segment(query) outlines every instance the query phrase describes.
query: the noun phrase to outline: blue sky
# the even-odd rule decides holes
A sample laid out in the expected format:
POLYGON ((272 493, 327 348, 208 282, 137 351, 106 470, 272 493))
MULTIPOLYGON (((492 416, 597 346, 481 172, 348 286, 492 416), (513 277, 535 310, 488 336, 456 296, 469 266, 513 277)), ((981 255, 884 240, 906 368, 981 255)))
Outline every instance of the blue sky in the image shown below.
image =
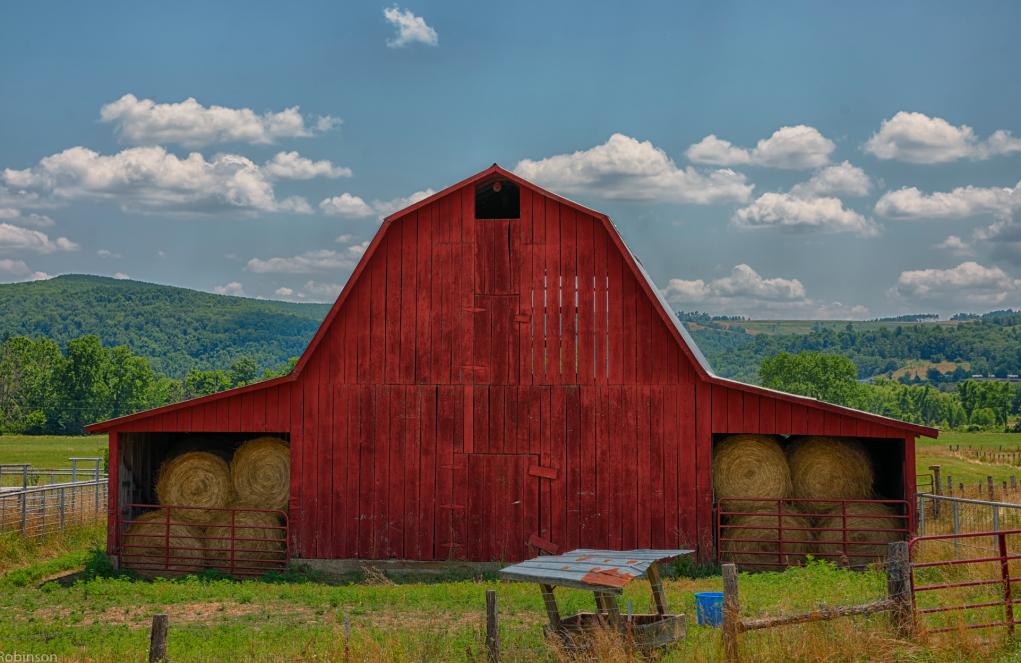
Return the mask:
POLYGON ((980 311, 1021 305, 1021 9, 1018 3, 512 3, 67 3, 5 4, 0 32, 0 281, 16 281, 74 272, 104 274, 250 296, 309 301, 332 301, 384 213, 497 162, 578 201, 608 213, 677 308, 784 318, 865 317, 911 312, 980 311))

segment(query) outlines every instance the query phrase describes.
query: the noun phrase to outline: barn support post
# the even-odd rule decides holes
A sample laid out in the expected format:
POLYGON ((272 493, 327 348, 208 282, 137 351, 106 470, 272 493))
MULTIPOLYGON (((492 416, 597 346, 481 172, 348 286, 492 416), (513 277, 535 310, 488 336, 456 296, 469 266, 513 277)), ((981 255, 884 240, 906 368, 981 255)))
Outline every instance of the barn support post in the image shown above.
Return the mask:
POLYGON ((118 539, 119 471, 121 450, 120 449, 120 436, 118 432, 113 431, 108 434, 108 472, 107 529, 107 554, 116 560, 119 553, 118 539))
POLYGON ((917 492, 915 461, 915 442, 916 436, 912 434, 905 434, 904 439, 904 451, 903 455, 904 463, 903 471, 904 481, 904 498, 906 502, 908 527, 909 532, 917 532, 916 496, 917 492))

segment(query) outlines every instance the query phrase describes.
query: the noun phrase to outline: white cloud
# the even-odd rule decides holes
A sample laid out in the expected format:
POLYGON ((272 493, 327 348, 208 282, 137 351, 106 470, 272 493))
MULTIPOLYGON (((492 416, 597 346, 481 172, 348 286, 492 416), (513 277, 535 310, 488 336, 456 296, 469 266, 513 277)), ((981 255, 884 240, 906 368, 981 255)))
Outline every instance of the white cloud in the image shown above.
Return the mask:
POLYGON ((15 221, 21 225, 39 228, 48 228, 55 225, 55 221, 48 216, 36 213, 23 214, 22 210, 15 208, 0 208, 0 220, 8 220, 15 221))
POLYGON ((722 166, 751 165, 790 169, 814 168, 826 165, 829 161, 829 156, 835 148, 835 144, 816 129, 805 125, 781 127, 768 138, 759 140, 754 148, 750 149, 735 146, 728 141, 711 134, 689 147, 685 153, 687 158, 694 163, 722 166))
POLYGON ((353 234, 346 233, 338 236, 335 240, 336 243, 347 244, 351 242, 354 238, 353 234))
POLYGON ((845 161, 839 164, 827 167, 818 172, 805 182, 797 184, 791 189, 791 194, 799 197, 830 196, 837 195, 866 196, 872 188, 872 183, 870 179, 862 169, 845 161))
POLYGON ((357 262, 357 256, 353 256, 350 251, 339 251, 323 249, 305 252, 299 255, 288 257, 274 257, 267 259, 252 258, 248 261, 246 269, 258 273, 309 273, 319 271, 342 270, 353 269, 357 262))
POLYGON ((204 106, 192 98, 176 103, 158 103, 150 99, 139 99, 132 94, 125 94, 121 98, 102 107, 100 115, 102 122, 115 123, 115 131, 123 141, 135 144, 150 145, 175 143, 190 147, 199 147, 216 143, 237 142, 260 144, 271 143, 281 138, 305 137, 328 130, 339 124, 340 120, 332 117, 318 117, 308 126, 297 105, 282 111, 259 114, 249 108, 231 108, 220 106, 204 106))
POLYGON ((105 259, 114 258, 122 258, 121 254, 111 251, 107 249, 100 249, 96 251, 96 255, 101 258, 105 259))
POLYGON ((165 251, 161 249, 156 251, 156 256, 161 259, 165 259, 167 255, 165 251))
POLYGON ((406 197, 401 197, 386 201, 376 200, 368 203, 360 197, 346 192, 340 195, 322 200, 319 204, 320 210, 327 215, 351 218, 358 218, 375 217, 382 218, 407 207, 436 193, 431 188, 416 192, 406 197))
POLYGON ((736 211, 731 221, 740 228, 763 228, 772 227, 795 231, 816 230, 830 232, 849 232, 865 237, 876 236, 879 232, 879 226, 872 220, 851 209, 845 208, 838 198, 830 197, 800 198, 791 194, 770 192, 762 195, 750 205, 736 211))
POLYGON ((309 280, 304 285, 301 293, 303 298, 308 298, 317 301, 329 301, 334 299, 338 296, 342 289, 341 284, 317 282, 313 280, 309 280))
POLYGON ((31 270, 27 264, 22 260, 4 259, 0 259, 0 276, 7 278, 14 278, 18 280, 42 280, 50 278, 50 275, 44 272, 31 270))
POLYGON ((839 302, 821 303, 809 298, 801 280, 776 277, 772 278, 763 277, 747 264, 739 264, 733 268, 729 275, 708 281, 702 280, 671 279, 663 292, 669 301, 681 308, 705 310, 721 314, 737 314, 767 317, 796 318, 859 319, 868 316, 868 309, 860 305, 848 306, 839 302))
POLYGON ((0 186, 0 208, 4 208, 8 210, 29 207, 38 207, 46 205, 40 199, 38 193, 22 190, 24 189, 12 190, 4 186, 0 186))
POLYGON ((114 279, 119 280, 126 280, 130 279, 130 275, 124 272, 116 272, 113 276, 114 279))
POLYGON ((890 159, 923 164, 945 163, 964 158, 985 159, 995 156, 1021 152, 1021 140, 1012 136, 1009 131, 997 130, 985 142, 979 139, 972 128, 966 125, 955 126, 940 117, 931 117, 922 113, 900 111, 891 118, 883 120, 880 129, 864 144, 864 150, 880 159, 890 159))
POLYGON ((364 201, 361 197, 345 192, 340 195, 322 200, 319 204, 319 208, 324 214, 348 217, 353 218, 362 218, 371 216, 375 213, 370 205, 364 201))
POLYGON ((876 213, 884 217, 909 220, 920 219, 956 219, 988 214, 1000 217, 1010 214, 1012 210, 1021 209, 1021 181, 1013 187, 979 187, 971 186, 959 187, 947 192, 922 193, 917 187, 908 187, 884 193, 875 206, 876 213))
POLYGON ((235 296, 245 296, 243 285, 239 282, 233 281, 226 284, 214 287, 213 292, 217 294, 235 296))
POLYGON ((975 252, 969 244, 956 235, 950 235, 945 239, 932 247, 956 255, 971 255, 975 252))
POLYGON ((422 17, 417 16, 409 10, 403 10, 396 6, 383 9, 384 18, 397 30, 394 38, 387 41, 387 45, 392 48, 399 48, 415 43, 420 43, 430 46, 436 46, 438 42, 438 35, 435 29, 429 26, 422 17))
POLYGON ((6 223, 0 223, 0 251, 29 251, 46 254, 62 251, 73 251, 78 250, 79 246, 65 237, 61 237, 51 240, 49 236, 41 231, 24 228, 6 223))
POLYGON ((294 294, 294 290, 290 288, 286 287, 281 287, 276 289, 274 294, 280 297, 292 297, 294 294))
POLYGON ((364 254, 370 244, 370 240, 366 240, 364 241, 347 247, 347 251, 351 254, 359 257, 364 254))
POLYGON ((352 175, 351 168, 335 166, 328 160, 313 161, 300 155, 296 150, 289 152, 280 152, 264 165, 263 169, 269 177, 281 179, 287 179, 306 180, 318 177, 334 178, 348 177, 352 175))
POLYGON ((230 154, 218 154, 208 161, 200 153, 192 153, 182 159, 158 146, 129 148, 111 155, 102 155, 83 147, 74 147, 44 158, 34 167, 21 170, 5 169, 1 175, 9 185, 42 192, 60 200, 90 199, 115 201, 128 211, 171 211, 191 213, 210 213, 229 210, 307 213, 312 211, 304 199, 296 197, 278 200, 268 177, 259 166, 246 157, 230 154))
POLYGON ((983 306, 1002 305, 1009 299, 1012 304, 1019 299, 1018 294, 1021 290, 1021 280, 1011 277, 999 267, 986 267, 973 261, 968 261, 948 269, 928 269, 905 271, 901 273, 892 292, 893 296, 912 300, 937 302, 947 308, 957 305, 983 306))
POLYGON ((604 144, 569 154, 561 154, 538 160, 524 159, 513 169, 518 175, 559 192, 583 194, 607 199, 706 204, 731 201, 741 202, 748 199, 753 187, 742 174, 726 169, 703 172, 690 167, 680 169, 665 152, 648 141, 642 141, 616 132, 604 144))

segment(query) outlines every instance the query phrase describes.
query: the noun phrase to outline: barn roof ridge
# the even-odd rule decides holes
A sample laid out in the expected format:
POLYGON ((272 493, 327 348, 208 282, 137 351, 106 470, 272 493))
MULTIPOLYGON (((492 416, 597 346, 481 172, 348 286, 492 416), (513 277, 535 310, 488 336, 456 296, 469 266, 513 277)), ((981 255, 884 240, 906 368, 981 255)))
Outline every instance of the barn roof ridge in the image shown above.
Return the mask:
POLYGON ((545 189, 494 163, 485 169, 389 215, 385 218, 315 334, 288 375, 257 383, 93 424, 86 427, 87 432, 104 432, 129 422, 204 403, 297 380, 346 301, 352 289, 389 229, 399 219, 452 193, 495 174, 508 179, 537 193, 597 219, 602 222, 610 237, 625 257, 625 261, 634 271, 640 284, 653 301, 654 307, 673 332, 682 349, 694 363, 701 378, 706 382, 804 405, 873 421, 929 437, 938 437, 937 429, 807 397, 740 382, 717 375, 686 328, 672 310, 663 293, 656 285, 642 263, 624 240, 622 235, 608 215, 545 189))

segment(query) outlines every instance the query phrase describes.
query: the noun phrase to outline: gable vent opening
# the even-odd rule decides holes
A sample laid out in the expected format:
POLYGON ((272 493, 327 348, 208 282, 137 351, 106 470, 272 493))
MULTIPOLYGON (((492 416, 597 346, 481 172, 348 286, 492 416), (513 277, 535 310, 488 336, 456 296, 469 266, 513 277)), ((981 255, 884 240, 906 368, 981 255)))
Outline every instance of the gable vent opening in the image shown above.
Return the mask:
POLYGON ((520 191, 518 185, 511 181, 503 179, 494 179, 477 184, 475 190, 475 219, 520 219, 520 191))

